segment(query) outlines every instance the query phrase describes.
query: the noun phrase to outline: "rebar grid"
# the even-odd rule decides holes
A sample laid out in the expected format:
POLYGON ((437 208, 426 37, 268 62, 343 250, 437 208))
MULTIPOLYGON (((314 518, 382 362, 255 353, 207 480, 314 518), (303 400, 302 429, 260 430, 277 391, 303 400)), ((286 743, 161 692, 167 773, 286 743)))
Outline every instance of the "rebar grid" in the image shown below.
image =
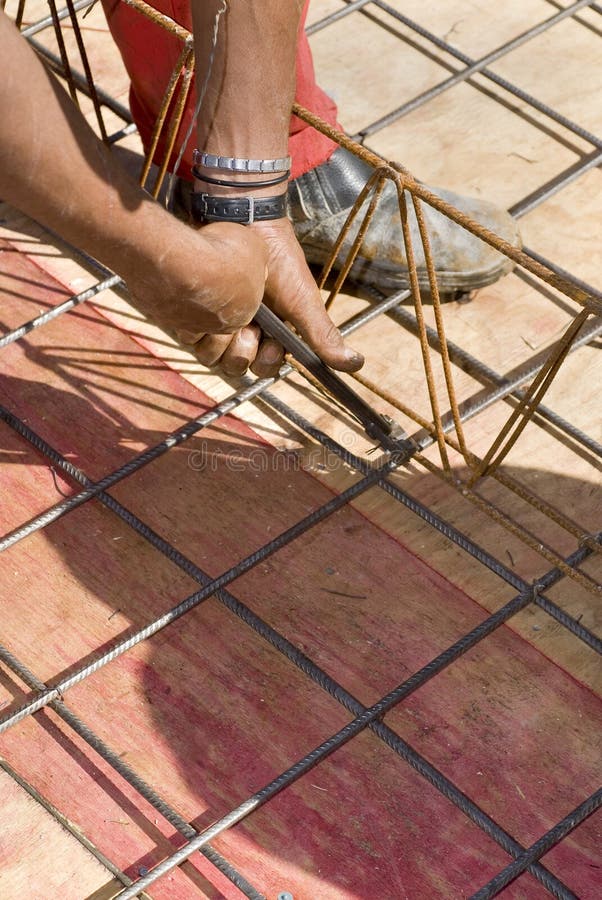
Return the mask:
MULTIPOLYGON (((449 780, 396 734, 376 720, 534 601, 548 613, 555 606, 543 596, 543 591, 562 578, 564 573, 557 569, 546 574, 533 586, 526 585, 504 566, 455 529, 392 485, 382 483, 394 496, 513 586, 522 589, 520 594, 433 660, 368 710, 299 650, 237 599, 223 590, 224 586, 294 539, 310 521, 312 526, 374 482, 380 485, 385 472, 396 467, 391 461, 383 469, 369 470, 364 462, 350 454, 274 398, 264 393, 264 399, 363 472, 368 472, 362 482, 337 497, 217 579, 212 579, 108 494, 98 493, 99 500, 205 587, 170 612, 119 644, 81 670, 48 689, 5 649, 0 647, 0 659, 39 692, 38 698, 15 712, 0 719, 0 732, 30 714, 49 704, 135 787, 145 784, 125 766, 116 767, 114 756, 93 733, 66 709, 63 698, 66 691, 140 641, 153 634, 216 592, 218 599, 356 716, 355 720, 207 831, 194 838, 176 853, 120 896, 134 896, 224 830, 239 821, 296 780, 365 728, 370 726, 378 736, 519 861, 524 864, 524 849, 449 780)), ((80 484, 89 484, 87 477, 8 411, 0 408, 0 417, 80 484)), ((528 861, 523 865, 556 897, 576 896, 550 873, 538 866, 530 867, 528 861)), ((602 642, 565 614, 563 624, 592 647, 602 653, 602 642)), ((584 546, 567 562, 573 564, 587 557, 592 551, 584 546)), ((599 798, 593 798, 585 808, 591 814, 598 805, 599 798)), ((155 793, 143 786, 142 796, 155 793)), ((164 814, 160 804, 153 802, 157 809, 164 814)), ((178 818, 176 813, 168 821, 178 818)))
MULTIPOLYGON (((386 315, 418 334, 430 393, 432 421, 361 376, 368 389, 418 423, 413 459, 443 479, 533 548, 538 539, 475 492, 480 479, 488 473, 570 533, 579 542, 576 550, 565 559, 541 542, 540 554, 555 566, 531 585, 472 540, 390 481, 388 476, 406 460, 390 459, 373 466, 344 448, 267 390, 275 380, 246 381, 242 390, 95 483, 7 409, 0 408, 0 418, 84 489, 3 537, 0 549, 5 549, 94 497, 201 585, 201 590, 55 685, 45 686, 7 650, 0 648, 0 659, 36 692, 32 700, 0 719, 0 731, 49 705, 146 798, 186 837, 187 843, 118 896, 133 897, 199 849, 251 898, 262 896, 205 844, 264 804, 365 729, 369 729, 503 847, 514 860, 473 897, 493 897, 522 872, 530 871, 553 896, 567 898, 576 895, 538 861, 547 851, 602 804, 600 791, 589 797, 527 850, 380 719, 391 709, 527 606, 535 605, 598 653, 602 651, 600 639, 546 596, 544 591, 568 576, 599 596, 600 586, 578 566, 600 548, 601 534, 592 535, 564 512, 554 508, 499 469, 508 445, 495 458, 499 438, 482 458, 467 446, 462 423, 502 397, 514 407, 505 429, 552 422, 563 432, 577 439, 589 453, 599 453, 599 444, 540 403, 565 355, 592 340, 600 331, 601 295, 533 252, 519 252, 442 202, 403 170, 327 127, 299 107, 296 112, 376 168, 374 176, 351 213, 345 230, 350 231, 365 199, 369 206, 328 301, 336 300, 376 207, 385 178, 396 183, 408 259, 414 316, 400 305, 401 297, 380 298, 376 309, 359 316, 342 331, 350 332, 379 315, 386 315), (355 718, 204 832, 196 832, 66 708, 62 697, 65 691, 196 606, 213 596, 348 710, 355 718), (372 487, 383 490, 519 592, 514 598, 368 709, 283 636, 225 589, 227 585, 372 487), (359 473, 362 479, 215 579, 211 578, 111 496, 107 490, 241 404, 257 397, 311 438, 331 450, 359 473), (532 360, 515 379, 500 376, 447 339, 426 229, 420 228, 427 269, 427 279, 436 312, 436 329, 429 328, 424 319, 421 289, 407 223, 408 196, 420 221, 421 201, 430 204, 512 258, 527 271, 583 307, 547 359, 532 360), (451 366, 472 366, 483 383, 497 387, 471 407, 471 401, 457 401, 451 366), (446 397, 439 397, 432 376, 431 351, 437 351, 444 365, 446 397), (450 465, 447 446, 459 452, 471 474, 462 482, 450 465), (439 449, 441 465, 436 465, 421 452, 435 441, 439 449)), ((467 68, 437 87, 436 94, 479 72, 599 149, 602 141, 485 69, 492 60, 582 9, 598 5, 582 0, 476 63, 437 38, 436 46, 464 62, 467 68)), ((157 142, 162 128, 168 129, 169 150, 152 192, 157 196, 180 126, 181 113, 192 74, 190 43, 180 61, 185 69, 175 116, 157 126, 157 142)), ((117 279, 108 279, 0 339, 0 348, 117 283, 117 279)), ((346 7, 312 27, 324 27, 351 13, 368 15, 381 24, 366 7, 377 7, 431 41, 434 37, 379 0, 346 1, 346 7)), ((559 190, 593 164, 587 156, 553 187, 559 190)), ((104 99, 97 90, 65 72, 71 85, 104 99)), ((385 125, 374 123, 360 133, 367 136, 385 125)), ((423 94, 410 105, 412 109, 431 99, 423 94)), ((409 110, 409 103, 389 115, 397 118, 409 110)), ((528 208, 550 196, 544 190, 528 208)), ((327 268, 331 266, 343 243, 344 233, 327 268)), ((141 0, 127 0, 145 14, 141 0)), ((183 66, 170 87, 173 96, 183 66)), ((59 10, 54 17, 55 24, 65 15, 59 10)), ((150 167, 152 152, 147 157, 145 177, 150 167)), ((173 32, 169 22, 158 23, 173 32)))

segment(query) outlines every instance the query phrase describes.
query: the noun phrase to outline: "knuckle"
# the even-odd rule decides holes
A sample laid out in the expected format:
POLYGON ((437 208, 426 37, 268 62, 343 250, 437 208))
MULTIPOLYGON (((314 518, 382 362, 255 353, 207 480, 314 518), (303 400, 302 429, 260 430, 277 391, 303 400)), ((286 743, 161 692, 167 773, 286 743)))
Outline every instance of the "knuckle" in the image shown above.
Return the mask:
POLYGON ((253 323, 248 325, 247 325, 241 329, 239 339, 246 347, 251 347, 256 348, 261 337, 261 331, 259 327, 253 323))
POLYGON ((342 337, 339 330, 330 319, 328 319, 324 329, 323 336, 324 342, 331 347, 340 346, 342 342, 342 337))
POLYGON ((249 360, 237 359, 235 360, 222 360, 222 368, 225 374, 232 377, 237 377, 245 374, 249 366, 249 360))

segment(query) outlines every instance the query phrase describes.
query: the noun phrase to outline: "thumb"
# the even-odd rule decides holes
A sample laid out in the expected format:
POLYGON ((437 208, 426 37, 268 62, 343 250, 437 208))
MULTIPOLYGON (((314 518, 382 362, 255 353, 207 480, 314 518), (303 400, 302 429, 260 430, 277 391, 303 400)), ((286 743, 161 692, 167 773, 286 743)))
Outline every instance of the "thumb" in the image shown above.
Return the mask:
POLYGON ((280 318, 291 322, 303 338, 328 365, 341 371, 352 372, 360 369, 364 362, 363 356, 345 344, 343 337, 326 312, 319 289, 308 267, 302 250, 296 238, 291 223, 287 218, 253 225, 259 229, 269 247, 268 268, 268 279, 266 285, 266 296, 268 303, 280 318))
POLYGON ((331 320, 322 303, 321 297, 314 295, 303 303, 296 304, 294 308, 288 311, 287 317, 303 338, 326 364, 337 370, 347 372, 354 372, 360 369, 364 363, 364 357, 357 351, 347 345, 340 331, 331 320))

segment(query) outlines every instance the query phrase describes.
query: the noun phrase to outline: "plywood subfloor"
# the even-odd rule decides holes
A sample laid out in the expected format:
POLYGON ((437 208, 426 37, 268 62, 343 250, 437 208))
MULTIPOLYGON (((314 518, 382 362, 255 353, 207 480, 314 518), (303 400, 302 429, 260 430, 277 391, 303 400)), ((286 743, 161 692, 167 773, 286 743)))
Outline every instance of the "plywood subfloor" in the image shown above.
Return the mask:
POLYGON ((4 897, 60 897, 64 900, 76 900, 115 885, 110 873, 60 822, 3 769, 0 769, 0 790, 2 798, 3 824, 0 836, 0 895, 4 897))
MULTIPOLYGON (((346 712, 233 616, 212 600, 65 695, 75 711, 195 825, 206 825, 251 794, 349 720, 346 712)), ((462 896, 504 866, 504 853, 390 750, 366 733, 215 844, 269 898, 286 889, 297 898, 462 896)), ((596 787, 601 710, 592 692, 505 628, 389 717, 396 730, 526 845, 596 787)), ((368 706, 485 617, 485 609, 436 570, 352 508, 346 508, 236 582, 233 591, 368 706)), ((52 682, 132 627, 140 626, 194 591, 195 584, 103 507, 88 504, 12 547, 4 557, 2 601, 3 642, 41 678, 52 682)), ((86 307, 62 317, 3 351, 3 402, 67 457, 96 479, 207 407, 205 397, 94 310, 86 307)), ((271 463, 276 452, 244 424, 228 418, 115 487, 115 496, 213 576, 329 499, 330 491, 308 472, 271 463), (265 471, 250 469, 259 448, 265 455, 265 471)), ((170 828, 49 711, 10 729, 0 740, 0 753, 132 878, 162 858, 177 841, 170 828)), ((3 425, 2 532, 36 514, 70 490, 65 482, 3 425)), ((3 245, 2 320, 5 328, 27 319, 32 306, 60 302, 65 290, 20 254, 3 245)), ((591 819, 556 851, 550 865, 584 897, 595 897, 596 821, 591 819)), ((237 896, 224 880, 211 880, 207 864, 196 860, 156 884, 154 897, 237 896)), ((6 671, 2 677, 3 713, 23 699, 22 686, 6 671)), ((525 875, 510 896, 539 898, 543 891, 525 875)))

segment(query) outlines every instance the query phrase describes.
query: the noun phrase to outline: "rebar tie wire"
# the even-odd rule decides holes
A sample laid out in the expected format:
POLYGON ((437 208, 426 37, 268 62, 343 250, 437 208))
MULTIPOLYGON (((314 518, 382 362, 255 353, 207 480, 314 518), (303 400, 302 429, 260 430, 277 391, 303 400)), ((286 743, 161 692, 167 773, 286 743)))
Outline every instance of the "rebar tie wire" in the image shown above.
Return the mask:
MULTIPOLYGON (((57 306, 4 336, 0 341, 0 348, 8 344, 63 312, 92 297, 102 290, 122 283, 116 275, 57 306)), ((557 510, 542 501, 509 477, 497 472, 493 473, 495 478, 580 540, 589 541, 596 550, 600 549, 582 529, 557 510)), ((485 511, 507 527, 538 552, 542 552, 549 561, 562 567, 563 563, 558 555, 546 550, 543 543, 532 537, 515 523, 510 522, 489 504, 485 511)), ((356 373, 353 377, 376 393, 388 403, 400 410, 432 433, 432 426, 421 416, 408 408, 394 397, 364 377, 356 373)), ((447 471, 447 481, 458 489, 473 502, 486 503, 482 498, 478 498, 466 487, 462 488, 456 478, 447 471)), ((375 315, 380 310, 387 311, 396 317, 403 314, 398 305, 383 298, 374 310, 375 315)), ((574 572, 571 576, 581 580, 586 588, 596 592, 600 589, 588 579, 574 572)), ((441 338, 426 325, 426 336, 430 344, 436 341, 439 346, 441 338)), ((453 439, 445 433, 448 429, 443 427, 445 442, 455 449, 460 449, 453 439)), ((482 463, 474 454, 469 454, 469 460, 474 467, 482 463)), ((285 330, 272 314, 268 319, 268 327, 275 321, 280 327, 280 332, 285 330)), ((421 464, 429 466, 439 476, 441 472, 419 456, 421 464)), ((355 327, 351 322, 342 327, 347 334, 355 327)), ((301 343, 287 330, 296 345, 301 343)), ((366 318, 364 313, 357 318, 359 322, 366 318)), ((455 354, 460 351, 455 345, 451 345, 455 354)), ((281 372, 281 377, 289 372, 290 368, 281 372)), ((487 370, 487 376, 491 378, 491 372, 487 370)), ((329 370, 322 367, 328 375, 329 370)), ((264 310, 266 316, 270 311, 264 310)))
MULTIPOLYGON (((545 556, 547 560, 563 568, 564 564, 560 557, 545 547, 543 543, 539 542, 519 526, 511 522, 507 517, 503 515, 490 504, 488 506, 483 499, 472 493, 468 487, 464 488, 458 488, 470 499, 474 502, 480 503, 487 512, 492 515, 500 523, 512 531, 531 547, 545 556)), ((63 502, 48 510, 28 525, 17 529, 13 532, 5 536, 0 543, 0 549, 5 549, 13 543, 37 528, 47 524, 55 518, 87 499, 84 491, 80 495, 68 498, 63 502)), ((6 342, 16 339, 17 336, 32 328, 37 324, 41 324, 49 318, 53 311, 50 311, 37 319, 21 327, 5 337, 6 342)), ((592 582, 590 578, 578 572, 568 572, 572 577, 580 581, 587 589, 591 589, 597 594, 600 590, 599 586, 592 582)), ((528 492, 520 490, 517 486, 510 484, 511 488, 523 498, 538 508, 542 509, 545 504, 534 502, 528 492)), ((386 392, 380 391, 380 395, 386 400, 406 412, 403 404, 396 403, 395 398, 390 397, 386 392)), ((185 428, 186 438, 195 433, 197 420, 192 420, 194 421, 183 427, 185 428)), ((73 298, 60 306, 61 311, 70 308, 68 305, 78 299, 79 303, 90 291, 80 295, 80 298, 73 298)), ((158 452, 160 454, 166 450, 159 445, 149 451, 151 458, 156 458, 154 454, 158 452)), ((268 327, 275 321, 280 327, 280 331, 284 331, 285 327, 279 323, 271 313, 268 318, 268 327)), ((581 540, 588 540, 588 536, 586 536, 581 528, 576 536, 581 540)), ((394 449, 403 449, 405 442, 394 442, 394 449)), ((266 385, 265 380, 257 386, 259 393, 265 389, 266 385)), ((448 480, 457 487, 459 487, 455 480, 451 480, 451 476, 448 469, 447 471, 448 480)), ((560 524, 564 524, 566 528, 566 523, 561 522, 561 516, 551 516, 560 524)), ((478 458, 471 454, 468 456, 469 462, 474 462, 478 458)), ((248 384, 248 390, 256 390, 252 382, 248 384)), ((140 463, 133 460, 126 465, 133 465, 138 466, 140 463)), ((335 383, 335 392, 339 381, 333 374, 333 379, 335 383)), ((454 446, 454 442, 448 437, 444 436, 446 441, 454 446)), ((125 474, 119 473, 117 480, 128 475, 127 470, 125 474)), ((429 465, 421 455, 420 460, 423 464, 429 465)), ((295 338, 295 345, 299 344, 303 347, 300 341, 295 338)), ((180 435, 176 432, 176 441, 179 442, 180 435)), ((322 367, 328 375, 330 371, 326 367, 322 367)), ((202 428, 208 423, 205 419, 202 423, 202 428)), ((217 412, 218 408, 205 415, 210 416, 212 412, 217 412)), ((139 460, 146 454, 142 453, 137 459, 139 460)), ((264 309, 264 312, 267 316, 269 311, 264 309)), ((243 390, 243 399, 249 399, 244 396, 245 392, 243 390)), ((573 534, 575 529, 568 528, 573 534)), ((278 335, 282 340, 282 336, 279 331, 278 335)), ((597 547, 597 545, 590 541, 593 546, 597 547)), ((174 440, 173 434, 169 440, 174 440)), ((423 419, 423 424, 428 425, 423 419)), ((283 370, 282 375, 287 373, 283 370)), ((104 284, 111 283, 110 280, 104 284)), ((433 470, 438 474, 438 470, 433 470)), ((362 381, 361 376, 358 380, 362 381)), ((385 306, 388 305, 385 300, 385 306)), ((503 478, 499 479, 504 482, 503 478)), ((546 507, 545 511, 549 512, 546 507)), ((222 410, 219 414, 223 414, 222 410)), ((411 416, 411 411, 408 411, 411 416)))

